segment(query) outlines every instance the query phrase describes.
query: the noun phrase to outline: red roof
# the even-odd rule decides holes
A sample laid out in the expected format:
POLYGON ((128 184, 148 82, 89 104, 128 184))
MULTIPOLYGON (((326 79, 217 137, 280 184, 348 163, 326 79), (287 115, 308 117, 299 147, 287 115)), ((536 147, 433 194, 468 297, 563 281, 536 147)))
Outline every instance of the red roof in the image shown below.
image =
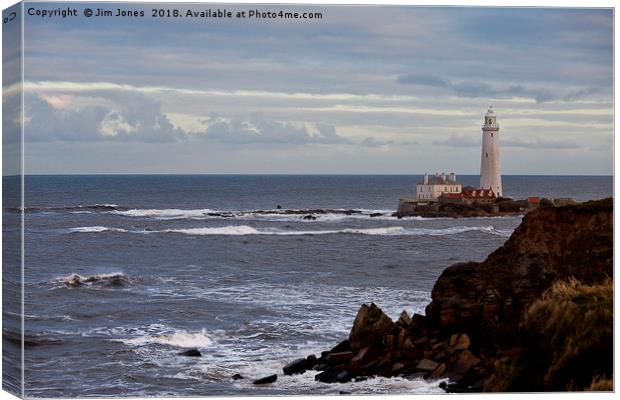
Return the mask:
POLYGON ((449 193, 443 192, 441 195, 441 197, 447 198, 451 198, 458 199, 463 198, 463 194, 461 193, 449 193))
POLYGON ((540 203, 540 197, 528 197, 528 203, 540 203))
POLYGON ((463 196, 466 198, 495 198, 496 196, 493 191, 492 189, 486 189, 468 188, 464 188, 462 191, 463 196))

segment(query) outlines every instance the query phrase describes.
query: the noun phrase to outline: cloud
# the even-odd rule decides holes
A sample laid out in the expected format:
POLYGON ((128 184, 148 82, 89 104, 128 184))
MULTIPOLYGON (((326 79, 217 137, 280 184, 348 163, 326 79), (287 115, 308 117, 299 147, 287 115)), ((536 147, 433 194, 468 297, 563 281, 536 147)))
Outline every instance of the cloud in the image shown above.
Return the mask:
POLYGON ((542 139, 538 139, 531 141, 522 140, 516 139, 508 139, 500 141, 500 146, 507 147, 511 147, 533 149, 578 149, 583 147, 578 144, 573 142, 569 140, 558 140, 542 139))
POLYGON ((481 140, 479 135, 474 136, 461 133, 453 133, 447 139, 441 140, 437 140, 433 141, 433 145, 456 147, 479 147, 481 144, 481 140))
POLYGON ((564 90, 562 94, 548 88, 542 87, 532 88, 520 84, 500 85, 494 85, 481 81, 467 81, 467 80, 455 82, 440 77, 429 75, 407 74, 396 77, 396 82, 402 84, 409 84, 436 88, 448 90, 460 97, 473 98, 507 98, 522 97, 533 98, 536 102, 541 103, 557 100, 571 101, 583 99, 600 92, 601 88, 589 87, 572 90, 564 90))
MULTIPOLYGON (((214 114, 202 119, 205 129, 191 132, 175 126, 161 109, 161 103, 138 92, 109 92, 99 98, 90 98, 90 103, 100 103, 76 108, 72 104, 78 102, 63 98, 44 96, 30 93, 26 95, 26 115, 25 134, 28 141, 34 142, 57 141, 129 141, 149 143, 165 143, 198 139, 233 144, 285 144, 289 145, 310 144, 349 144, 347 139, 337 134, 333 125, 319 123, 311 124, 281 121, 256 115, 245 118, 238 116, 227 118, 214 114)), ((9 128, 10 120, 6 120, 5 129, 9 128)))
POLYGON ((311 124, 309 128, 304 124, 276 120, 255 115, 246 120, 240 117, 224 118, 217 116, 208 117, 204 121, 209 127, 203 132, 195 132, 193 136, 222 143, 243 144, 285 144, 289 145, 312 144, 345 144, 350 142, 336 133, 334 126, 323 124, 311 124))
POLYGON ((186 139, 186 133, 180 129, 173 126, 169 120, 161 111, 161 104, 138 93, 125 93, 121 96, 115 96, 106 100, 113 101, 113 105, 90 105, 78 108, 70 107, 59 107, 59 102, 51 101, 42 96, 34 94, 25 94, 25 138, 29 141, 99 141, 106 140, 129 141, 137 141, 151 143, 171 142, 186 139))

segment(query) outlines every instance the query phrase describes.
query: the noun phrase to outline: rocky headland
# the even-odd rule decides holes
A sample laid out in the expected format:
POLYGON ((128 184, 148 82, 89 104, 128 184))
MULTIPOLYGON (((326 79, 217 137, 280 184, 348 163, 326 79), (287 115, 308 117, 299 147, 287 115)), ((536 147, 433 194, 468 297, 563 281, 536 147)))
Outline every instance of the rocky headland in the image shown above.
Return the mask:
POLYGON ((613 390, 613 199, 609 199, 559 207, 540 207, 526 214, 522 222, 505 244, 481 262, 458 263, 445 269, 432 289, 432 299, 424 315, 402 313, 397 321, 393 321, 375 304, 361 305, 348 338, 319 356, 312 355, 291 362, 282 370, 287 375, 314 370, 316 380, 324 382, 344 382, 376 376, 421 377, 428 380, 442 380, 442 388, 453 392, 512 391, 613 390))

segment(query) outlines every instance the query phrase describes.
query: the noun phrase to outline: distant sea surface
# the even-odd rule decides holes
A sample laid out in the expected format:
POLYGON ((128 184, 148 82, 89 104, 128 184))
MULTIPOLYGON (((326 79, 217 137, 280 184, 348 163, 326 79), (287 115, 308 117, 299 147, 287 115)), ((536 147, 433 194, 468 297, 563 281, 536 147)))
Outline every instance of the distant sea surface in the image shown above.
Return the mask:
MULTIPOLYGON (((441 392, 435 381, 375 378, 364 382, 331 385, 315 382, 312 372, 290 377, 280 376, 275 384, 260 387, 252 385, 250 380, 278 372, 290 360, 328 349, 346 337, 360 304, 374 302, 395 319, 401 311, 423 313, 434 282, 444 268, 458 261, 481 260, 504 243, 520 221, 521 217, 452 219, 392 218, 400 197, 413 196, 419 176, 115 176, 26 176, 25 263, 26 395, 32 397, 253 395, 367 393, 418 393, 441 392), (199 358, 181 357, 177 353, 195 347, 204 354, 199 358), (322 209, 326 212, 288 213, 300 209, 322 209), (249 379, 231 380, 236 372, 249 379), (302 219, 307 214, 317 219, 302 219)), ((581 201, 612 196, 613 178, 608 176, 503 176, 504 194, 518 199, 529 196, 570 197, 581 201)), ((465 185, 477 186, 478 176, 457 177, 465 185)))

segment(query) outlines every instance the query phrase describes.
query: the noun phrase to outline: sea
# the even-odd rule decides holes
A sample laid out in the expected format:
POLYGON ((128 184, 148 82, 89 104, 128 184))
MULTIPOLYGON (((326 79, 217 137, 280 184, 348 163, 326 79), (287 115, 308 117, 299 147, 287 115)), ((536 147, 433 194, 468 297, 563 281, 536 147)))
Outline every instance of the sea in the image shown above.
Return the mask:
MULTIPOLYGON (((389 394, 440 393, 439 381, 399 378, 375 378, 362 382, 327 384, 314 381, 314 372, 291 376, 282 376, 282 367, 294 359, 327 350, 346 338, 361 304, 374 302, 395 320, 401 312, 424 313, 434 283, 444 268, 461 261, 481 261, 508 239, 522 217, 466 218, 393 218, 399 198, 412 196, 422 176, 352 175, 92 175, 88 176, 25 176, 25 268, 24 272, 25 394, 29 397, 188 396, 340 394, 389 394), (278 373, 275 384, 256 386, 251 380, 278 373), (179 352, 198 348, 203 357, 183 357, 179 352), (235 373, 246 379, 233 380, 235 373)), ((570 197, 580 201, 613 196, 612 176, 503 176, 504 195, 519 199, 529 196, 570 197)), ((10 337, 20 337, 15 324, 4 324, 4 345, 18 349, 10 337)), ((16 228, 6 224, 17 211, 4 207, 5 233, 16 228)), ((478 176, 459 176, 462 184, 477 186, 478 176)))

